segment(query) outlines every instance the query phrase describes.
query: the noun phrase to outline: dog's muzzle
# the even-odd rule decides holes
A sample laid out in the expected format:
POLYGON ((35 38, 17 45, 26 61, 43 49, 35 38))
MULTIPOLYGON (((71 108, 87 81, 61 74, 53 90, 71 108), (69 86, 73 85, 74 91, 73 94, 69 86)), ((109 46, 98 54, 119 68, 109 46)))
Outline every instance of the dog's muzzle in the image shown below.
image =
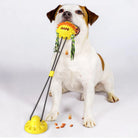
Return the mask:
MULTIPOLYGON (((68 21, 72 23, 73 24, 71 17, 72 19, 72 13, 69 11, 65 11, 62 15, 62 21, 60 22, 64 22, 68 21)), ((77 36, 80 32, 80 28, 76 25, 74 26, 77 26, 76 34, 77 36)))
POLYGON ((69 11, 65 11, 62 15, 62 17, 66 19, 70 19, 72 17, 72 13, 69 11))

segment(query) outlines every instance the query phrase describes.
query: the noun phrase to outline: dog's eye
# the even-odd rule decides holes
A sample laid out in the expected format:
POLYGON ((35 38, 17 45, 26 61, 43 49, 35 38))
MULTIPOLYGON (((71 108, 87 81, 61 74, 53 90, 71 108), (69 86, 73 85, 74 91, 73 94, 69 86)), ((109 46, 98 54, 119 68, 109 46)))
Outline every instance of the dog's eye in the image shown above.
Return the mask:
POLYGON ((80 15, 84 14, 83 13, 81 10, 77 10, 74 12, 80 15))
POLYGON ((64 9, 60 9, 59 12, 60 13, 64 12, 64 9))

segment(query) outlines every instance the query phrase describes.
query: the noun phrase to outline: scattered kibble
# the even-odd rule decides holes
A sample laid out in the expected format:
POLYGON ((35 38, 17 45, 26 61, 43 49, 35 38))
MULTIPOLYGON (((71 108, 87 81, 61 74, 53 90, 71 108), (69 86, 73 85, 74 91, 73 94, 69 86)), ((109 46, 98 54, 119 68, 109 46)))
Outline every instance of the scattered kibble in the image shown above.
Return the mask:
POLYGON ((65 55, 68 55, 68 50, 66 50, 65 53, 65 55))
POLYGON ((59 124, 55 123, 55 127, 56 126, 59 124))
POLYGON ((73 127, 73 124, 71 124, 70 127, 73 127))
POLYGON ((65 124, 67 123, 62 123, 63 126, 67 125, 65 124))
MULTIPOLYGON (((61 126, 58 126, 58 123, 55 123, 56 129, 64 128, 66 124, 67 123, 62 123, 61 126)), ((72 119, 72 115, 70 114, 69 113, 68 119, 71 120, 72 119)), ((73 124, 70 124, 70 127, 73 127, 73 124)), ((83 119, 83 118, 82 117, 82 119, 83 119)))
POLYGON ((62 125, 59 127, 64 128, 64 126, 62 125))
POLYGON ((60 125, 61 128, 65 127, 66 124, 64 123, 62 123, 61 127, 60 125))
POLYGON ((72 115, 70 115, 69 114, 68 119, 72 119, 72 115))

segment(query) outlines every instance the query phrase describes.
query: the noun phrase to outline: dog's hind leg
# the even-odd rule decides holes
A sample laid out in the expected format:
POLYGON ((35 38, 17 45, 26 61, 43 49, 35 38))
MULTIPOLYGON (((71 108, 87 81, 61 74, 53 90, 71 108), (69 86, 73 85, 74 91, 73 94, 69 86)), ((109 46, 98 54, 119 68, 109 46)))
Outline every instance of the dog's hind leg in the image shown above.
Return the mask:
POLYGON ((119 98, 114 95, 114 82, 113 75, 110 71, 110 75, 108 71, 108 77, 106 77, 106 79, 102 81, 102 83, 104 87, 104 91, 107 92, 107 100, 112 103, 114 103, 120 100, 119 99, 119 98))
POLYGON ((70 91, 68 90, 64 87, 62 87, 62 93, 65 93, 70 91))
POLYGON ((95 87, 95 91, 98 92, 103 92, 101 91, 105 92, 105 89, 103 84, 102 83, 98 83, 95 87))
POLYGON ((84 101, 84 93, 81 93, 80 96, 80 101, 84 101))
POLYGON ((119 98, 115 96, 113 92, 109 92, 107 93, 108 95, 107 100, 112 103, 114 103, 120 100, 119 99, 119 98))

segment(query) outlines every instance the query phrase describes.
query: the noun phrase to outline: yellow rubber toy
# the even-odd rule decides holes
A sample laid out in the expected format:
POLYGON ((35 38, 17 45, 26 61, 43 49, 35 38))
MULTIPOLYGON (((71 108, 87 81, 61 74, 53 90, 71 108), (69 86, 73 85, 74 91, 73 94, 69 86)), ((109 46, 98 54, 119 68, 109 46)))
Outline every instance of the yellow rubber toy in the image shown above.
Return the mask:
POLYGON ((63 23, 58 24, 56 32, 59 34, 59 38, 63 37, 64 40, 66 38, 69 39, 72 37, 70 36, 74 34, 75 36, 76 32, 76 31, 78 27, 77 27, 71 23, 67 21, 65 22, 61 22, 63 23))
POLYGON ((24 128, 26 132, 33 134, 39 134, 44 132, 48 129, 48 125, 47 124, 44 120, 40 121, 40 117, 38 116, 34 116, 30 119, 32 120, 30 120, 26 123, 24 128))
MULTIPOLYGON (((38 116, 34 116, 25 124, 24 128, 26 132, 33 134, 39 134, 44 132, 48 129, 48 125, 47 124, 44 120, 40 121, 40 117, 38 116)), ((63 22, 59 24, 58 25, 56 32, 59 34, 59 38, 63 37, 61 38, 65 39, 73 39, 71 37, 73 36, 71 35, 76 35, 78 32, 78 27, 73 24, 69 22, 63 22)), ((54 71, 52 69, 49 74, 49 77, 51 77, 51 80, 54 75, 54 71)), ((32 113, 33 114, 41 97, 41 95, 40 96, 36 105, 32 113)), ((72 43, 73 45, 74 47, 74 43, 72 43)), ((43 90, 42 92, 41 94, 43 94, 43 90)), ((44 108, 45 110, 45 105, 44 108)), ((45 87, 44 88, 45 90, 45 87)))

